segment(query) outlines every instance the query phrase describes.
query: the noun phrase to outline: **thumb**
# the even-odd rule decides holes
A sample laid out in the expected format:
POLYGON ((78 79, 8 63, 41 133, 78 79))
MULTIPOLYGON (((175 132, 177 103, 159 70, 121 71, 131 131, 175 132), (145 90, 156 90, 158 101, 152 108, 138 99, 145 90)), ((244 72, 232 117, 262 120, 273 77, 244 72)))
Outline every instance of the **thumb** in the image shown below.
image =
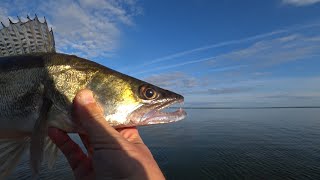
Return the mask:
POLYGON ((80 124, 83 129, 87 132, 89 139, 90 143, 92 144, 99 143, 97 144, 106 143, 116 143, 116 139, 122 138, 118 132, 112 127, 108 124, 105 118, 102 110, 96 102, 91 91, 89 90, 80 90, 74 99, 73 105, 74 121, 79 124, 80 124))

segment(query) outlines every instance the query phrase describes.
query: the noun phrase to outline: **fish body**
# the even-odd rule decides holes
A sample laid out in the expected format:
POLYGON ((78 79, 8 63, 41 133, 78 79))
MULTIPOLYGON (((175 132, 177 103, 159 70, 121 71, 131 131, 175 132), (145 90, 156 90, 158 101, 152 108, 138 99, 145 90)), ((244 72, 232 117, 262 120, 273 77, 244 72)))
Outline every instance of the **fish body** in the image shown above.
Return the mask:
MULTIPOLYGON (((125 127, 152 124, 152 121, 143 121, 142 117, 146 114, 148 110, 156 110, 152 106, 170 105, 176 102, 182 102, 184 98, 180 95, 163 89, 113 70, 91 61, 76 56, 56 53, 38 53, 40 54, 4 57, 0 57, 0 82, 2 86, 0 90, 0 137, 4 136, 8 137, 8 132, 27 133, 31 133, 37 118, 40 114, 41 106, 44 97, 52 101, 52 105, 48 113, 48 125, 59 128, 67 132, 78 132, 73 124, 71 120, 71 107, 73 99, 78 91, 86 88, 92 90, 97 101, 104 110, 106 120, 114 127, 125 127), (158 97, 153 100, 149 100, 143 96, 142 87, 152 88, 156 92, 158 97), (150 106, 150 109, 143 110, 142 106, 150 106), (140 107, 141 113, 137 113, 140 107), (131 113, 136 109, 136 113, 131 113)), ((172 121, 180 120, 183 116, 172 117, 172 121)), ((157 123, 165 123, 165 121, 157 123)))
MULTIPOLYGON (((94 97, 103 110, 106 121, 115 128, 174 122, 185 118, 186 114, 182 109, 172 112, 161 112, 161 110, 175 103, 183 102, 183 96, 121 73, 89 60, 72 55, 56 53, 54 47, 53 32, 43 28, 43 24, 37 18, 24 24, 12 25, 11 29, 4 29, 2 34, 15 31, 20 32, 15 37, 28 32, 28 28, 37 29, 42 29, 39 34, 49 33, 42 36, 44 41, 40 44, 37 39, 38 46, 31 48, 17 45, 7 46, 18 41, 12 41, 2 45, 0 32, 0 40, 0 61, 0 150, 13 149, 9 151, 0 152, 0 178, 7 176, 14 167, 25 150, 29 149, 31 166, 34 174, 37 174, 45 150, 50 159, 54 159, 58 149, 47 136, 47 127, 55 127, 69 133, 85 133, 71 121, 72 101, 79 90, 86 89, 93 91, 94 97)), ((23 36, 24 41, 32 41, 32 39, 25 39, 30 36, 23 36)), ((33 44, 29 42, 24 44, 33 44)))

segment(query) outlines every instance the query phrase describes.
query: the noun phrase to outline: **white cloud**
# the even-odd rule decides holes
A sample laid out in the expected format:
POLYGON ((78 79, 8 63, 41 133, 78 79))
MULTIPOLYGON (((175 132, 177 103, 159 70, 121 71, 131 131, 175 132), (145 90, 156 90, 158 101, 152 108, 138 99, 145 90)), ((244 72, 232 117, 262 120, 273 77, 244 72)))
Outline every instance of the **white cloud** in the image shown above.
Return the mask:
POLYGON ((11 2, 4 2, 3 9, 7 9, 7 13, 0 13, 0 18, 8 18, 3 16, 13 15, 11 16, 26 14, 32 15, 36 13, 40 16, 46 16, 49 24, 53 26, 57 50, 64 53, 76 52, 85 57, 111 56, 115 52, 119 45, 119 40, 121 36, 121 30, 120 26, 124 25, 129 26, 134 25, 133 17, 141 13, 141 8, 137 5, 135 1, 131 0, 113 1, 115 0, 81 0, 77 1, 73 0, 59 0, 37 1, 31 5, 26 1, 15 0, 11 2), (25 9, 31 9, 35 12, 25 12, 25 9), (13 12, 11 7, 14 5, 17 5, 13 12), (18 12, 20 14, 14 14, 18 12))
MULTIPOLYGON (((215 62, 219 63, 220 60, 233 59, 239 58, 241 53, 251 53, 251 57, 255 53, 259 59, 264 58, 263 64, 273 64, 306 58, 313 56, 319 48, 320 36, 314 36, 308 37, 306 36, 296 37, 298 32, 302 32, 302 34, 307 31, 313 30, 314 32, 318 32, 320 25, 319 23, 311 23, 307 24, 302 24, 281 29, 241 39, 222 42, 185 51, 147 61, 141 65, 122 69, 122 71, 126 71, 133 75, 137 75, 170 69, 178 68, 182 66, 188 66, 202 63, 215 62), (208 57, 201 55, 204 53, 208 54, 210 50, 227 46, 236 45, 249 44, 249 43, 253 44, 247 48, 243 48, 239 50, 235 50, 222 54, 208 57), (176 61, 180 58, 192 54, 202 58, 180 61, 176 61), (268 56, 264 56, 263 48, 269 49, 268 56), (274 47, 273 44, 278 44, 278 47, 274 47), (299 43, 299 38, 304 40, 299 43), (288 43, 284 46, 281 46, 281 42, 283 44, 288 43), (281 47, 283 52, 280 51, 279 47, 281 47), (258 47, 260 46, 270 46, 268 47, 258 47), (273 50, 278 53, 273 54, 273 50), (273 40, 276 42, 269 42, 273 40), (144 68, 148 66, 151 68, 144 68), (289 46, 292 46, 290 50, 289 46), (275 59, 271 58, 275 57, 275 59), (280 58, 284 57, 284 59, 280 58)), ((232 64, 222 65, 224 66, 233 66, 232 64)), ((207 68, 209 64, 205 64, 207 68)), ((213 67, 210 64, 209 67, 213 67)))
POLYGON ((290 35, 256 42, 252 45, 246 48, 228 53, 222 56, 220 60, 250 61, 252 64, 256 64, 260 66, 267 66, 284 63, 291 61, 300 60, 306 60, 311 57, 320 56, 320 40, 319 36, 307 36, 296 34, 292 34, 294 35, 290 35))
POLYGON ((199 84, 195 78, 184 73, 180 72, 173 72, 169 73, 159 74, 148 76, 150 77, 145 78, 145 82, 146 81, 152 84, 156 85, 160 87, 172 89, 182 89, 184 90, 192 88, 198 86, 198 84, 199 84))
POLYGON ((254 36, 249 37, 241 39, 235 40, 226 41, 218 43, 205 46, 192 49, 180 52, 175 53, 170 55, 158 58, 151 60, 146 63, 144 63, 144 65, 148 65, 157 63, 165 61, 169 61, 172 59, 178 58, 184 56, 191 54, 216 48, 218 48, 230 45, 239 44, 262 38, 267 37, 278 34, 283 33, 289 31, 287 30, 279 30, 271 32, 262 34, 261 34, 254 36))
POLYGON ((320 79, 319 75, 314 77, 281 77, 258 80, 249 80, 230 84, 226 84, 220 87, 215 87, 215 85, 207 91, 201 91, 203 92, 185 94, 186 103, 197 103, 208 104, 217 103, 213 106, 237 106, 241 107, 250 106, 320 106, 320 79))
MULTIPOLYGON (((8 13, 7 9, 6 9, 2 7, 0 7, 0 22, 3 22, 1 23, 8 21, 7 17, 8 19, 8 13)), ((2 26, 2 24, 0 27, 1 30, 2 26)))
POLYGON ((285 4, 288 4, 296 6, 304 6, 311 5, 317 3, 319 3, 320 1, 320 0, 283 0, 281 1, 285 4))
MULTIPOLYGON (((211 61, 215 59, 216 57, 217 56, 212 56, 214 57, 211 57, 199 59, 186 61, 181 63, 173 64, 162 66, 157 67, 153 68, 148 68, 145 70, 139 71, 132 74, 134 75, 143 74, 143 73, 159 71, 160 70, 165 70, 174 68, 187 65, 203 62, 207 61, 211 61)), ((143 67, 142 64, 141 66, 143 67)))
POLYGON ((247 92, 252 90, 252 87, 227 87, 223 88, 209 88, 207 93, 215 95, 224 94, 231 94, 240 93, 247 92))
POLYGON ((136 75, 153 72, 166 70, 194 64, 205 63, 214 61, 216 66, 220 62, 227 63, 235 63, 231 60, 236 61, 241 64, 227 66, 223 66, 218 68, 208 69, 210 67, 208 64, 204 64, 206 70, 201 71, 201 73, 210 72, 219 72, 229 70, 235 70, 239 69, 243 67, 248 67, 248 61, 250 65, 266 66, 270 66, 287 62, 299 60, 305 60, 309 58, 316 57, 320 56, 320 35, 306 36, 298 34, 291 34, 291 35, 276 37, 277 38, 268 39, 257 41, 247 47, 222 54, 214 56, 199 59, 191 60, 187 60, 182 62, 162 65, 152 68, 146 68, 139 71, 136 70, 131 74, 136 75))
POLYGON ((312 24, 298 25, 277 30, 252 36, 241 39, 231 40, 218 43, 205 46, 199 47, 192 49, 175 53, 173 54, 158 58, 151 60, 149 60, 145 63, 142 65, 149 65, 167 61, 188 55, 201 52, 203 51, 207 51, 212 49, 219 48, 232 45, 241 44, 248 42, 252 42, 253 41, 270 37, 277 35, 291 32, 310 28, 319 27, 320 25, 319 23, 314 23, 316 24, 312 24))

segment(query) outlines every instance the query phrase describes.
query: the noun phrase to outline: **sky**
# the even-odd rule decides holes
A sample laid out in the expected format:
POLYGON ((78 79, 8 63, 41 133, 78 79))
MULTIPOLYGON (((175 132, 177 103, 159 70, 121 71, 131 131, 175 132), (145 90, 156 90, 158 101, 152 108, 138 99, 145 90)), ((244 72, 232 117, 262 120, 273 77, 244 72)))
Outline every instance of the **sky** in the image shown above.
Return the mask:
POLYGON ((16 22, 18 16, 25 21, 28 14, 32 19, 37 14, 40 20, 45 16, 49 25, 54 31, 57 52, 72 54, 93 60, 108 67, 159 86, 182 94, 185 98, 185 106, 236 107, 289 106, 320 106, 320 0, 273 0, 263 1, 249 0, 237 1, 197 0, 177 1, 165 0, 159 1, 117 0, 51 0, 43 1, 1 0, 0 19, 7 26, 9 17, 16 22))

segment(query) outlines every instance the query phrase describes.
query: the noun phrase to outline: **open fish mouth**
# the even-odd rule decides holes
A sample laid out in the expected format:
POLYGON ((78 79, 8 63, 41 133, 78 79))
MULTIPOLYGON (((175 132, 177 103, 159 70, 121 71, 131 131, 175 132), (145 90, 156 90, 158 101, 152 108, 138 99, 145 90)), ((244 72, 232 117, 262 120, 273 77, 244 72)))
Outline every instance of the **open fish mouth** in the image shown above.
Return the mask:
POLYGON ((172 112, 164 112, 163 110, 174 104, 178 104, 176 103, 182 104, 183 102, 182 98, 181 100, 178 100, 166 103, 160 106, 156 106, 155 109, 150 110, 150 111, 145 113, 141 118, 140 123, 142 125, 161 124, 175 122, 181 120, 185 118, 187 114, 186 113, 181 107, 177 110, 172 112))

